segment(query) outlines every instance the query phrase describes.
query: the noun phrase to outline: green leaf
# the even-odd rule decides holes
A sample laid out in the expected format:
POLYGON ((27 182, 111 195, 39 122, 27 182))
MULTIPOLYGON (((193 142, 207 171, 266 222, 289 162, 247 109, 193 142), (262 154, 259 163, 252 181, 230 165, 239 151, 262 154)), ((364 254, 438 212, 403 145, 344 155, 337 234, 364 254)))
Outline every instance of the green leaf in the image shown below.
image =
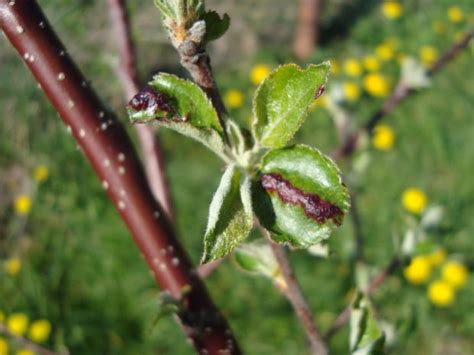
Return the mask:
POLYGON ((253 185, 254 208, 263 226, 270 231, 274 240, 280 243, 288 243, 297 248, 307 248, 328 238, 333 230, 342 223, 344 215, 349 210, 349 193, 341 181, 340 173, 334 162, 317 150, 304 145, 297 145, 268 152, 262 159, 260 180, 253 185))
POLYGON ((350 350, 353 355, 380 355, 384 354, 384 350, 385 336, 379 327, 373 315, 373 312, 365 296, 359 293, 356 298, 351 311, 350 324, 350 350))
POLYGON ((280 269, 269 244, 265 241, 260 239, 250 243, 243 243, 237 247, 234 256, 236 261, 240 268, 249 273, 262 275, 271 279, 278 277, 280 273, 280 269))
POLYGON ((242 178, 240 171, 231 164, 226 170, 222 177, 220 184, 212 200, 209 211, 208 223, 204 241, 204 254, 202 258, 202 263, 206 263, 225 256, 231 252, 239 243, 247 237, 253 225, 253 215, 250 192, 250 181, 246 178, 242 178))
POLYGON ((150 84, 152 88, 145 88, 132 99, 128 106, 129 115, 132 123, 144 123, 153 122, 176 131, 200 142, 212 150, 226 161, 225 146, 223 139, 223 130, 216 111, 205 93, 195 84, 187 80, 182 79, 170 74, 161 73, 153 78, 150 84))
POLYGON ((208 11, 200 18, 205 21, 206 25, 206 33, 204 37, 204 42, 207 43, 211 41, 215 40, 223 36, 228 29, 230 25, 230 17, 226 14, 221 18, 217 12, 213 11, 208 11))
POLYGON ((309 65, 305 70, 294 64, 282 65, 271 73, 258 88, 254 98, 253 105, 254 118, 253 125, 253 132, 257 142, 261 145, 268 148, 280 148, 287 144, 302 125, 307 115, 307 108, 322 91, 326 82, 330 66, 328 62, 318 65, 309 65))

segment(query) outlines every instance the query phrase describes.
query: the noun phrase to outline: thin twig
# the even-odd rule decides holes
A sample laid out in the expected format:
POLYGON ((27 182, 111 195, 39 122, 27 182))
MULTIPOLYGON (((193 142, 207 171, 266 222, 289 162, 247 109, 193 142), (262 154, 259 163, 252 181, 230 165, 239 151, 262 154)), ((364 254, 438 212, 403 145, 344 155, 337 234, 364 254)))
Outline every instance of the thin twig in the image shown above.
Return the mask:
POLYGON ((18 52, 65 123, 94 169, 117 210, 133 236, 156 280, 163 290, 170 293, 180 303, 179 319, 183 329, 197 351, 201 353, 217 354, 221 353, 240 354, 240 350, 225 319, 213 303, 204 285, 197 276, 189 258, 178 241, 168 220, 163 214, 162 208, 156 201, 147 182, 145 174, 129 136, 114 114, 108 113, 95 92, 91 89, 48 22, 36 1, 30 0, 0 0, 0 26, 8 39, 18 52))
MULTIPOLYGON (((125 102, 129 102, 130 100, 139 90, 138 76, 136 68, 136 57, 130 29, 130 23, 126 7, 126 0, 108 0, 108 5, 112 27, 114 37, 119 49, 120 57, 120 64, 117 66, 116 71, 121 83, 125 102)), ((148 125, 134 125, 143 154, 144 163, 149 183, 153 193, 160 203, 168 217, 173 220, 171 198, 168 183, 164 168, 165 164, 162 151, 158 137, 155 135, 153 126, 148 125)))
MULTIPOLYGON (((346 158, 352 155, 356 150, 358 145, 359 137, 366 133, 371 134, 375 126, 387 115, 403 101, 417 91, 409 88, 404 82, 400 80, 394 90, 391 96, 386 99, 379 110, 374 113, 363 127, 356 132, 348 136, 341 146, 331 155, 336 159, 346 158)), ((428 76, 432 76, 439 72, 440 70, 459 55, 468 45, 474 36, 474 29, 470 29, 462 39, 447 50, 433 65, 430 69, 426 72, 428 76)))
POLYGON ((295 313, 299 319, 301 324, 305 331, 308 341, 309 341, 311 354, 325 355, 328 354, 328 350, 324 340, 312 314, 311 310, 303 294, 294 272, 286 255, 284 247, 273 242, 270 238, 269 232, 262 228, 261 227, 262 232, 268 240, 271 246, 274 255, 280 268, 285 284, 283 285, 277 284, 278 287, 288 300, 292 306, 295 313))
MULTIPOLYGON (((392 274, 398 269, 401 264, 400 258, 395 257, 384 270, 380 272, 377 276, 373 278, 369 285, 367 289, 367 294, 371 294, 392 274)), ((350 318, 351 309, 351 305, 348 305, 336 318, 334 322, 327 332, 325 333, 324 337, 327 341, 338 332, 341 328, 347 324, 350 318)))
POLYGON ((32 351, 38 355, 66 355, 70 353, 66 351, 64 352, 55 352, 37 344, 26 338, 12 333, 6 326, 0 323, 0 333, 6 336, 14 341, 19 344, 24 348, 32 351))
POLYGON ((205 48, 189 40, 185 40, 177 49, 180 57, 181 63, 188 71, 193 79, 206 93, 213 104, 218 114, 221 124, 224 129, 225 138, 228 140, 227 134, 225 130, 226 125, 224 119, 227 114, 227 112, 213 75, 210 58, 205 48))

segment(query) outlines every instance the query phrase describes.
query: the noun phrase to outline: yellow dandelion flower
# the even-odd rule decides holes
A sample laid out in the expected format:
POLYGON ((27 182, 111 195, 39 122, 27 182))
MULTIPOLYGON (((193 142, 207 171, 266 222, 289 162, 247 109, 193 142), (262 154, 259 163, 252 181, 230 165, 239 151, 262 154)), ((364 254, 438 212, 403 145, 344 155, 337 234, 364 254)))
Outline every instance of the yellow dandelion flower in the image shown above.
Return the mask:
POLYGON ((395 1, 386 1, 381 5, 381 9, 384 16, 390 19, 395 19, 399 18, 402 14, 403 12, 403 8, 401 4, 395 1))
POLYGON ((362 73, 362 68, 358 60, 351 58, 352 59, 347 59, 344 63, 344 70, 347 75, 353 77, 357 77, 361 75, 362 73))
POLYGON ((342 87, 343 89, 344 97, 345 97, 347 101, 354 102, 358 100, 360 96, 360 89, 358 84, 354 82, 344 82, 342 87))
POLYGON ((402 203, 405 209, 410 212, 416 214, 421 214, 425 210, 427 203, 427 198, 424 192, 419 189, 415 188, 409 188, 403 192, 402 199, 402 203))
POLYGON ((436 280, 429 285, 428 290, 428 297, 433 304, 440 307, 446 307, 450 305, 454 302, 455 294, 454 290, 450 284, 444 281, 440 280, 436 280))
POLYGON ((238 108, 242 107, 244 99, 243 95, 239 90, 231 89, 226 92, 224 98, 226 104, 231 108, 238 108))
POLYGON ((371 96, 378 97, 386 97, 389 93, 389 86, 387 81, 383 75, 376 73, 372 73, 365 76, 363 80, 364 88, 371 96))
POLYGON ((431 265, 429 259, 425 256, 420 255, 413 257, 409 265, 405 268, 403 272, 406 279, 411 283, 417 285, 425 283, 429 278, 431 274, 432 268, 431 270, 431 265))
POLYGON ((430 262, 432 266, 437 266, 443 263, 446 259, 447 255, 446 251, 442 248, 441 248, 434 251, 428 255, 430 262))
POLYGON ((26 331, 28 326, 28 318, 25 314, 21 313, 14 313, 9 316, 7 320, 7 327, 9 331, 13 334, 18 336, 22 336, 26 331))
POLYGON ((433 24, 433 31, 438 34, 442 34, 446 32, 446 28, 444 24, 440 21, 435 21, 433 24))
POLYGON ((335 75, 339 74, 341 71, 340 65, 337 60, 333 59, 330 60, 331 66, 331 73, 335 75))
POLYGON ((438 53, 437 49, 432 46, 424 46, 420 48, 419 55, 421 61, 423 65, 427 66, 431 66, 436 61, 438 57, 438 53))
POLYGON ((21 260, 17 257, 11 257, 4 262, 5 269, 8 274, 12 276, 14 276, 18 274, 21 268, 21 260))
POLYGON ((29 196, 25 194, 22 194, 17 197, 14 202, 14 208, 17 214, 24 215, 28 214, 31 208, 31 200, 29 196))
POLYGON ((9 347, 7 342, 5 338, 1 337, 0 338, 0 355, 8 355, 9 347))
POLYGON ((368 71, 373 72, 379 70, 380 66, 380 63, 376 56, 372 55, 369 55, 363 58, 363 62, 364 68, 368 71))
POLYGON ((451 285, 452 287, 457 288, 464 286, 468 282, 469 273, 466 267, 462 263, 455 261, 448 261, 442 268, 442 279, 451 285))
POLYGON ((33 175, 35 180, 39 183, 46 181, 49 175, 49 171, 46 165, 38 165, 34 170, 33 175))
POLYGON ((51 330, 51 324, 48 320, 42 319, 43 320, 39 320, 32 322, 32 323, 29 330, 28 335, 30 339, 38 343, 41 343, 47 340, 50 334, 51 330))
POLYGON ((395 135, 393 130, 390 126, 386 125, 377 125, 374 129, 372 139, 372 144, 375 148, 379 150, 386 151, 391 150, 393 146, 395 141, 395 135))
POLYGON ((251 81, 254 85, 258 85, 259 84, 269 75, 271 71, 270 67, 264 64, 256 64, 252 69, 250 73, 250 77, 251 81))
POLYGON ((394 50, 393 46, 389 43, 385 43, 380 45, 375 48, 376 55, 381 59, 385 61, 387 61, 391 60, 394 56, 394 50))
POLYGON ((15 354, 18 355, 35 355, 35 352, 31 351, 33 350, 25 349, 19 349, 21 350, 17 350, 15 354))
POLYGON ((462 21, 464 18, 463 12, 462 11, 459 7, 455 6, 453 6, 449 8, 447 12, 449 20, 454 23, 458 23, 462 21))

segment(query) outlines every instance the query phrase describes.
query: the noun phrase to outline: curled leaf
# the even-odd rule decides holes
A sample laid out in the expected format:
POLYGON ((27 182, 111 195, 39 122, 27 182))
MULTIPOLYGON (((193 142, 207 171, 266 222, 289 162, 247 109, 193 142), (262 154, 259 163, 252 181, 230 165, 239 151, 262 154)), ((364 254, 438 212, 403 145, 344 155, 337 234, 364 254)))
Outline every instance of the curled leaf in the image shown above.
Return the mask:
POLYGON ((342 224, 343 218, 349 207, 349 193, 342 183, 338 168, 332 161, 317 150, 303 145, 297 145, 281 149, 271 151, 263 157, 262 162, 260 179, 254 187, 255 210, 261 222, 271 233, 274 240, 281 243, 288 243, 295 247, 307 248, 329 237, 333 229, 342 224))

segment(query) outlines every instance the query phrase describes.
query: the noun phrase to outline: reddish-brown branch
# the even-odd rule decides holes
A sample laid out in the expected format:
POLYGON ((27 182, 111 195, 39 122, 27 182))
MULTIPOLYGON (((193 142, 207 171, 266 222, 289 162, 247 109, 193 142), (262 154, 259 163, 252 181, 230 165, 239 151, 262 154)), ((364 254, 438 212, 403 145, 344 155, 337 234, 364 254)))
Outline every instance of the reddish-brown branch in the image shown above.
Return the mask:
MULTIPOLYGON (((399 104, 416 91, 405 85, 403 81, 399 81, 391 96, 387 98, 378 111, 376 111, 363 127, 356 132, 348 136, 346 140, 342 144, 340 148, 333 152, 332 156, 336 159, 346 158, 352 155, 357 149, 359 138, 362 135, 367 133, 371 134, 375 126, 387 115, 393 111, 399 104)), ((433 76, 438 72, 446 65, 460 54, 468 45, 474 36, 474 29, 470 29, 462 39, 447 50, 435 63, 427 72, 427 76, 433 76)))
POLYGON ((288 300, 292 306, 294 311, 298 318, 306 334, 309 344, 311 354, 320 355, 325 355, 329 353, 324 340, 312 314, 312 312, 303 294, 294 272, 286 255, 284 247, 273 242, 270 238, 269 232, 262 228, 261 227, 262 232, 268 240, 281 271, 285 284, 281 285, 277 284, 278 287, 288 300))
POLYGON ((321 6, 321 0, 300 0, 299 3, 295 35, 293 47, 293 52, 297 58, 303 60, 309 58, 314 51, 318 41, 319 33, 320 16, 321 6))
MULTIPOLYGON (((136 68, 136 59, 134 47, 131 37, 130 24, 125 0, 108 0, 108 6, 112 25, 113 35, 118 46, 120 57, 120 63, 117 69, 117 76, 119 77, 123 91, 125 102, 129 102, 130 100, 139 90, 138 76, 136 68)), ((165 166, 162 151, 159 140, 155 135, 153 127, 148 125, 134 125, 136 130, 143 155, 145 168, 147 173, 148 180, 153 193, 160 203, 169 218, 172 219, 172 207, 170 193, 167 179, 164 167, 165 166)))
MULTIPOLYGON (((400 258, 394 258, 384 270, 380 272, 377 276, 373 278, 369 285, 367 289, 367 294, 371 294, 392 274, 400 267, 401 263, 400 258)), ((328 340, 340 330, 343 326, 347 324, 350 318, 351 309, 351 305, 348 305, 336 318, 333 324, 325 334, 324 339, 328 340)))
POLYGON ((145 174, 130 139, 125 130, 113 114, 108 113, 94 92, 89 86, 49 24, 36 2, 31 0, 0 0, 0 26, 39 83, 52 104, 56 109, 87 157, 125 223, 132 234, 137 245, 143 254, 159 285, 179 301, 182 306, 179 316, 182 326, 197 351, 211 354, 232 353, 236 354, 240 353, 238 346, 227 323, 210 298, 205 287, 197 276, 189 259, 176 237, 162 209, 155 200, 146 179, 145 174))

